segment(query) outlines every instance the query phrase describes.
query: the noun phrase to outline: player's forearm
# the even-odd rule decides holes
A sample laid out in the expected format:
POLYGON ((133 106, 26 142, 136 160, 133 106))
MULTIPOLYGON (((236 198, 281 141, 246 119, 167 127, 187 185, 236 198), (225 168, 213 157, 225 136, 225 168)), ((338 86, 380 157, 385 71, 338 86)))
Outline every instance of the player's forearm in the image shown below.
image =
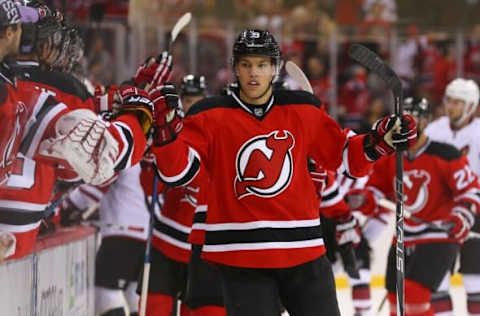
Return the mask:
POLYGON ((193 180, 198 173, 200 168, 200 156, 194 149, 184 142, 181 138, 177 138, 175 141, 163 146, 156 146, 152 148, 152 152, 155 156, 156 162, 161 180, 166 183, 173 186, 178 186, 187 184, 193 180))
POLYGON ((365 135, 355 135, 357 136, 350 137, 346 146, 343 153, 343 164, 348 174, 354 177, 362 177, 367 175, 371 169, 373 165, 372 161, 367 158, 364 147, 364 141, 365 135))
POLYGON ((147 144, 143 130, 135 114, 130 113, 128 114, 123 114, 115 119, 109 129, 119 144, 119 153, 116 158, 115 167, 115 171, 119 171, 130 167, 138 163, 143 156, 145 152, 147 144))

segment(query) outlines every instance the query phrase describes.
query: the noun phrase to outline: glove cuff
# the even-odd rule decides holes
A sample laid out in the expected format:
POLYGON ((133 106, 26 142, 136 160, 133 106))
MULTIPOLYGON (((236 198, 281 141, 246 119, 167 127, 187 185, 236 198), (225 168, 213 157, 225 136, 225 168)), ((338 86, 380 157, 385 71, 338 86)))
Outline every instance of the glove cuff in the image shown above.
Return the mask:
POLYGON ((368 160, 373 161, 374 161, 378 160, 381 156, 375 149, 375 147, 376 143, 375 138, 372 134, 372 132, 370 132, 364 137, 363 142, 363 146, 365 154, 366 155, 368 160))

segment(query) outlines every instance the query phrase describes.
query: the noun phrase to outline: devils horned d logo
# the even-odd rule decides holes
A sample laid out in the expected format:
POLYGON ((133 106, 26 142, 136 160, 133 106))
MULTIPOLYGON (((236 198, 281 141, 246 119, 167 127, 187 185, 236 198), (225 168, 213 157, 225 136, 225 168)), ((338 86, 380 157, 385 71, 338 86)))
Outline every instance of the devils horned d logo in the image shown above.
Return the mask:
POLYGON ((404 201, 406 209, 411 213, 415 213, 421 211, 427 203, 429 195, 428 185, 431 179, 430 174, 424 170, 413 170, 405 172, 403 178, 405 197, 404 201))
POLYGON ((290 183, 293 171, 293 161, 291 151, 295 143, 294 136, 288 131, 284 130, 282 131, 274 131, 267 135, 257 136, 247 141, 240 149, 237 154, 236 163, 237 176, 234 183, 235 192, 239 199, 252 194, 263 197, 272 197, 282 192, 290 183))

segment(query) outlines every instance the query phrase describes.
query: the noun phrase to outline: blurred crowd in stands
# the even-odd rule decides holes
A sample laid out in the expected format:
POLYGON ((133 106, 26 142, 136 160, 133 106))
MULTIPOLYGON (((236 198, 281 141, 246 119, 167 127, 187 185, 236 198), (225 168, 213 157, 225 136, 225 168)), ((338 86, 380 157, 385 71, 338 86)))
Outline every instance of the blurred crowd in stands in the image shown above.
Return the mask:
MULTIPOLYGON (((91 80, 105 84, 118 83, 126 79, 121 76, 122 67, 126 67, 126 61, 118 58, 119 49, 127 50, 126 55, 134 55, 134 68, 149 55, 158 53, 164 46, 168 33, 178 17, 188 10, 193 13, 195 21, 179 39, 174 48, 174 69, 172 81, 178 81, 184 74, 193 72, 206 76, 211 95, 219 93, 227 83, 234 80, 228 61, 232 36, 242 27, 251 26, 270 30, 282 43, 283 59, 294 61, 304 70, 311 82, 315 93, 342 124, 363 132, 379 117, 390 111, 391 96, 380 80, 348 58, 348 49, 352 42, 359 42, 368 46, 389 62, 403 80, 406 95, 425 96, 434 106, 434 116, 440 116, 443 110, 442 101, 444 88, 449 81, 458 76, 480 80, 480 25, 466 26, 462 29, 434 27, 427 28, 410 23, 408 17, 398 17, 398 0, 307 0, 303 1, 283 0, 256 1, 250 0, 233 0, 229 1, 211 0, 126 0, 118 1, 104 0, 72 1, 52 0, 46 2, 63 10, 83 26, 87 46, 85 51, 84 72, 91 80), (139 27, 146 39, 139 43, 135 32, 139 27), (124 32, 119 35, 114 28, 104 26, 120 25, 124 32), (122 45, 118 45, 119 36, 123 36, 122 45)), ((284 75, 280 78, 291 88, 297 88, 296 83, 284 75)))

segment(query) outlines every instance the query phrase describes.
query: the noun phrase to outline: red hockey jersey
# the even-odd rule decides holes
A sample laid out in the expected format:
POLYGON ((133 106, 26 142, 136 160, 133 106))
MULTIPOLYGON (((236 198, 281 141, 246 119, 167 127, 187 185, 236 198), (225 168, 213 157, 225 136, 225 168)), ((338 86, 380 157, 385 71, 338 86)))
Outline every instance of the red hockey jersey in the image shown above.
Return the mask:
POLYGON ((0 126, 2 126, 2 132, 0 136, 0 187, 5 185, 12 170, 15 158, 19 150, 22 137, 29 115, 28 110, 19 96, 19 92, 16 88, 16 79, 11 71, 2 64, 0 64, 0 126))
MULTIPOLYGON (((177 187, 166 187, 159 181, 158 191, 159 195, 159 205, 155 205, 155 211, 152 240, 152 244, 156 249, 169 258, 180 262, 187 263, 189 262, 191 251, 191 245, 188 239, 191 229, 194 212, 197 206, 197 196, 199 192, 199 188, 191 184, 187 186, 177 187)), ((141 181, 145 192, 151 201, 154 173, 152 168, 147 164, 142 163, 142 168, 141 181)))
MULTIPOLYGON (((480 206, 480 199, 478 195, 480 187, 477 176, 471 169, 465 156, 461 156, 460 152, 452 146, 442 143, 435 142, 429 140, 414 157, 404 156, 404 171, 403 176, 405 209, 418 218, 426 222, 442 221, 449 215, 456 204, 465 203, 475 204, 477 211, 480 206)), ((380 159, 375 165, 366 186, 378 196, 395 199, 395 156, 380 159)), ((405 245, 417 243, 453 241, 444 230, 433 229, 424 224, 419 224, 407 219, 404 223, 405 237, 405 245)))
MULTIPOLYGON (((22 94, 22 100, 32 113, 23 138, 20 150, 25 156, 44 161, 41 156, 37 155, 38 146, 43 139, 56 136, 54 130, 55 122, 63 115, 70 111, 81 108, 85 108, 96 112, 92 97, 80 81, 68 74, 55 71, 45 71, 39 68, 38 63, 34 62, 16 62, 13 67, 18 77, 18 88, 22 94)), ((127 114, 119 117, 106 126, 119 144, 119 153, 116 164, 116 169, 119 170, 130 167, 137 163, 142 157, 146 147, 146 141, 141 127, 134 114, 127 114)), ((52 161, 47 157, 46 161, 52 161)))
POLYGON ((201 161, 209 177, 208 214, 205 229, 206 233, 203 253, 204 259, 223 264, 242 267, 278 268, 295 266, 319 257, 325 252, 320 226, 317 195, 307 167, 307 157, 311 157, 325 168, 335 170, 341 167, 352 175, 361 176, 367 173, 370 166, 363 149, 363 136, 355 136, 347 140, 346 136, 336 122, 330 118, 313 95, 302 91, 277 91, 265 106, 259 107, 245 104, 235 95, 204 99, 193 106, 184 122, 184 130, 176 141, 162 147, 154 148, 162 179, 166 182, 176 185, 187 183, 197 174, 201 161))

